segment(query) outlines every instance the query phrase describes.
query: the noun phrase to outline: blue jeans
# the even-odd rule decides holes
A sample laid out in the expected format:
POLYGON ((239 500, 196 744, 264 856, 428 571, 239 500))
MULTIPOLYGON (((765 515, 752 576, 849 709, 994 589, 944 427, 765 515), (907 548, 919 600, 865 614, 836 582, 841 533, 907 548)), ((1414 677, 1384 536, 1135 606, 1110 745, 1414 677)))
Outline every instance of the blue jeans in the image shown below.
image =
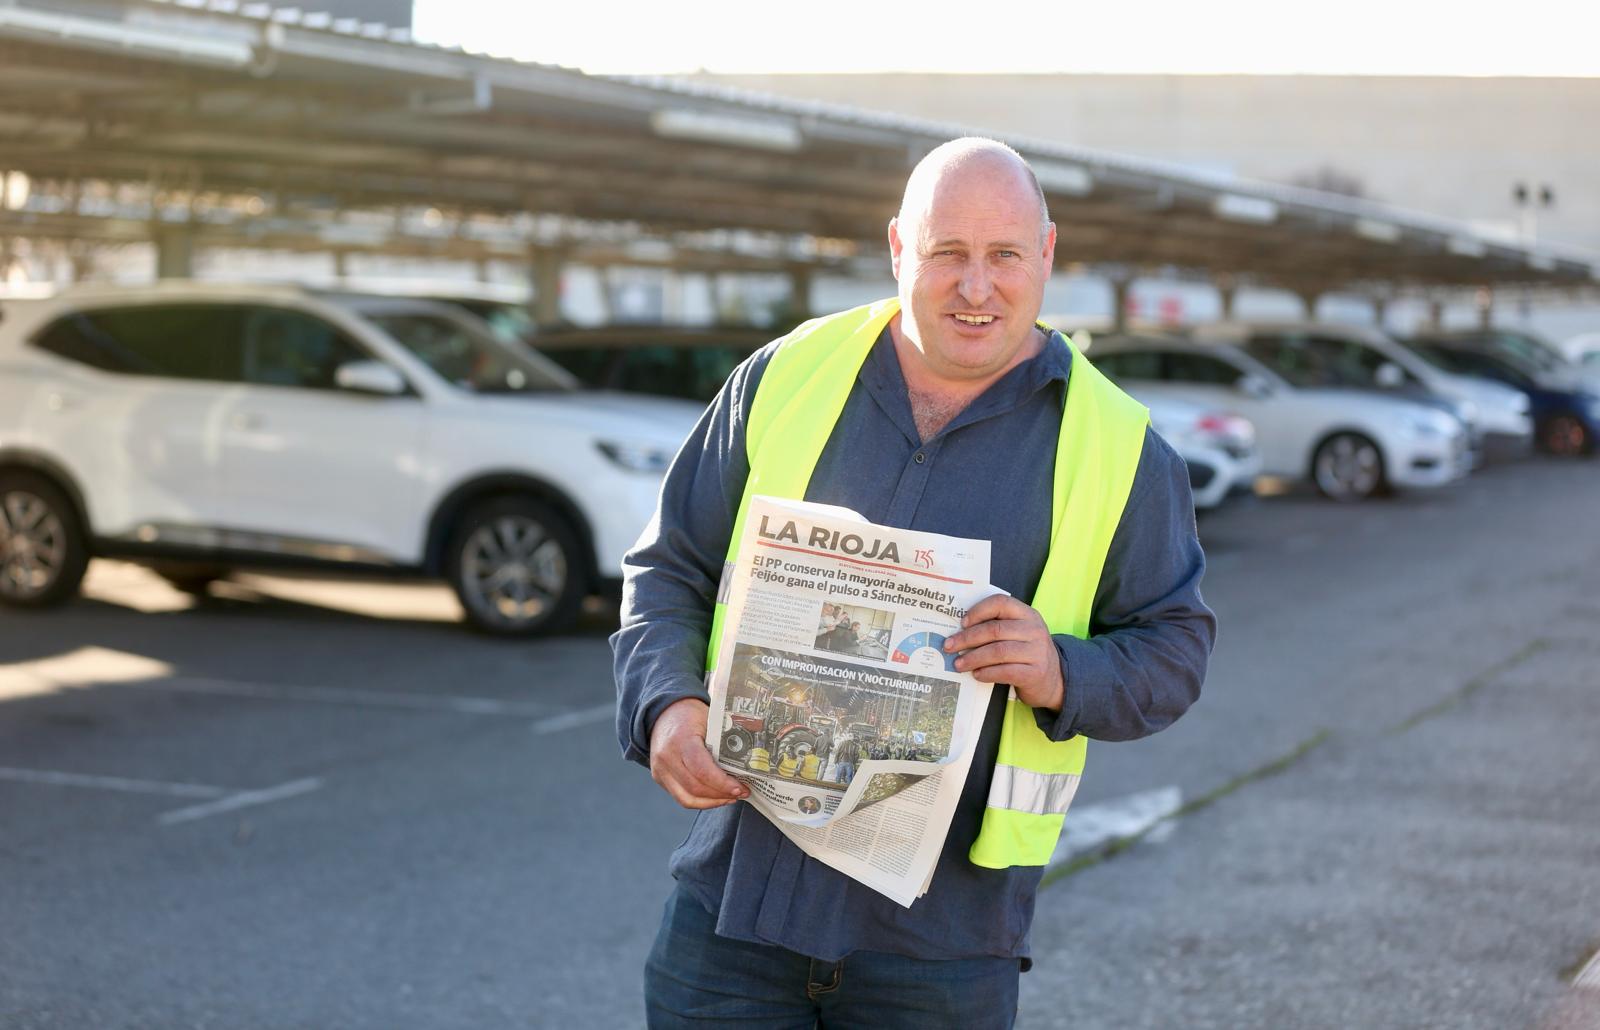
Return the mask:
POLYGON ((956 960, 923 960, 882 952, 856 951, 837 962, 815 960, 783 948, 718 937, 714 932, 716 918, 680 886, 667 902, 658 936, 646 963, 644 988, 648 1025, 652 1030, 712 1026, 769 1030, 942 1030, 1010 1030, 1016 1017, 1020 969, 1019 959, 986 957, 956 960))

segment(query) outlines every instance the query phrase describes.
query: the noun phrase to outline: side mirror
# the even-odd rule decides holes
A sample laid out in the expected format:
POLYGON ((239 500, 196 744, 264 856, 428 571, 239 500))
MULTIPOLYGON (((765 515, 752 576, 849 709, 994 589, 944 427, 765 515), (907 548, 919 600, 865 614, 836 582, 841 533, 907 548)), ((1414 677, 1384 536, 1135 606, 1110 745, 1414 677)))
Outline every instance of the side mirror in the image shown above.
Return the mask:
POLYGON ((1258 399, 1264 399, 1270 397, 1274 391, 1271 384, 1257 375, 1247 373, 1238 379, 1235 384, 1236 389, 1250 397, 1258 399))
POLYGON ((398 396, 407 392, 408 384, 400 372, 388 364, 374 360, 362 360, 342 364, 335 370, 335 384, 342 389, 383 396, 398 396))
POLYGON ((1398 389, 1406 384, 1406 375, 1403 369, 1393 362, 1385 362, 1378 367, 1374 374, 1375 384, 1384 389, 1398 389))

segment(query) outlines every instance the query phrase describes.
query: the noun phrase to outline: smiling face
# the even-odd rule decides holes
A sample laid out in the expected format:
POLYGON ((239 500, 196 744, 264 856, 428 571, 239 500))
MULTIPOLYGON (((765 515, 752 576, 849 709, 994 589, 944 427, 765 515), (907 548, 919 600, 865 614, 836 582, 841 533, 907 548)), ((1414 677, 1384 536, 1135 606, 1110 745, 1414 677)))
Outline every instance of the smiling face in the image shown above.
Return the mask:
POLYGON ((902 306, 897 341, 909 383, 915 378, 934 386, 982 386, 1036 352, 1042 338, 1033 331, 1053 261, 1055 230, 1052 223, 1042 228, 1042 205, 1024 165, 1009 152, 985 150, 970 154, 921 176, 922 168, 913 174, 900 215, 888 226, 892 260, 902 306))

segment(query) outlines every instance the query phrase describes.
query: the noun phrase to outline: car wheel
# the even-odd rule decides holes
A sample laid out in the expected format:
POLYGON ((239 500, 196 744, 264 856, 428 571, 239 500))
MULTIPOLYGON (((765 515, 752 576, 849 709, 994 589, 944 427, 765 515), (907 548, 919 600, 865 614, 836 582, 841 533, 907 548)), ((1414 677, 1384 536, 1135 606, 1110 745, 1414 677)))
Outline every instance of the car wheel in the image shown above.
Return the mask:
POLYGON ((1374 496, 1383 490, 1385 483, 1382 455, 1376 443, 1361 434, 1347 432, 1334 434, 1318 446, 1313 458, 1312 471, 1315 484, 1324 495, 1337 501, 1359 501, 1374 496))
POLYGON ((521 636, 554 632, 569 626, 575 618, 584 592, 583 563, 575 534, 561 517, 532 498, 506 497, 471 508, 452 533, 446 556, 446 574, 473 627, 494 635, 521 636))
POLYGON ((1592 444, 1588 430, 1582 421, 1572 414, 1560 414, 1546 420, 1540 431, 1540 442, 1544 450, 1553 455, 1564 457, 1574 457, 1588 453, 1592 444))
POLYGON ((151 570, 179 591, 197 596, 206 594, 210 584, 226 577, 231 570, 224 566, 202 563, 165 562, 149 566, 151 570))
POLYGON ((27 473, 0 473, 0 603, 21 607, 44 607, 61 602, 76 593, 89 561, 88 539, 74 507, 63 492, 43 477, 27 473))

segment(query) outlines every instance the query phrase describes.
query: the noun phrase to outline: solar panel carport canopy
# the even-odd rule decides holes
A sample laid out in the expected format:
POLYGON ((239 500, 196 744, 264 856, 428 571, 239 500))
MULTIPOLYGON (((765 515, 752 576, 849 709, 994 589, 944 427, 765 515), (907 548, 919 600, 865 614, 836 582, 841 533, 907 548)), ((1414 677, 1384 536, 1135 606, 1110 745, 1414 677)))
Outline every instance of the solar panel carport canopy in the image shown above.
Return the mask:
MULTIPOLYGON (((408 254, 479 260, 558 250, 568 260, 715 270, 881 270, 884 230, 911 164, 942 140, 983 128, 954 126, 659 79, 604 77, 419 44, 402 31, 262 4, 152 0, 70 3, 15 0, 0 6, 0 163, 29 177, 28 196, 8 192, 0 206, 0 236, 97 240, 408 254)), ((1598 272, 1587 254, 1483 239, 1463 225, 1361 200, 1237 179, 1035 140, 1008 138, 1038 169, 1060 231, 1058 262, 1146 269, 1312 292, 1522 284, 1532 287, 1593 288, 1598 272)))

